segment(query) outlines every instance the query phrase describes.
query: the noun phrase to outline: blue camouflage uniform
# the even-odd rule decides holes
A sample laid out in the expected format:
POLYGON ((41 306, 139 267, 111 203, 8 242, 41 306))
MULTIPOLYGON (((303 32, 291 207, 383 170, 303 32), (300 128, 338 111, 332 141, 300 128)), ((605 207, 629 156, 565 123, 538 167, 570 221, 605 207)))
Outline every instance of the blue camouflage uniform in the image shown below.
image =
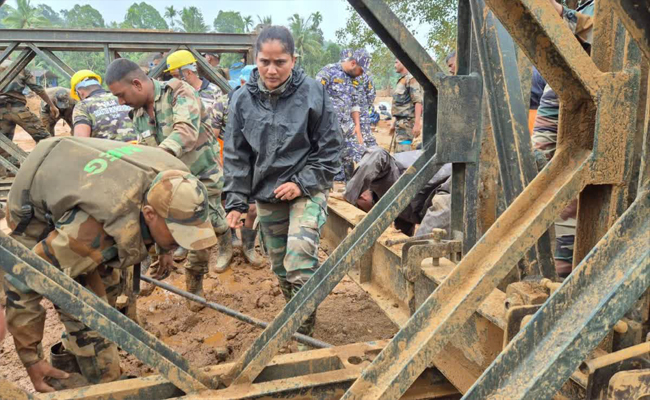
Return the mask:
POLYGON ((376 96, 376 92, 372 78, 368 72, 364 72, 363 74, 353 80, 354 85, 356 81, 356 86, 359 92, 360 118, 360 122, 364 145, 367 149, 378 145, 372 130, 371 120, 370 116, 372 112, 373 107, 376 96))
MULTIPOLYGON (((365 151, 365 146, 359 144, 354 131, 355 125, 351 115, 352 112, 360 112, 360 106, 359 91, 353 82, 353 78, 343 70, 341 63, 334 63, 325 66, 316 76, 316 80, 321 82, 325 87, 328 94, 333 103, 335 112, 336 112, 344 141, 342 158, 343 166, 343 170, 349 177, 354 169, 354 162, 359 162, 365 151)), ((369 56, 365 50, 358 50, 354 52, 350 50, 344 50, 341 54, 341 59, 346 60, 353 57, 361 67, 366 71, 369 64, 369 56)), ((344 180, 342 174, 338 174, 335 180, 340 181, 344 180)))

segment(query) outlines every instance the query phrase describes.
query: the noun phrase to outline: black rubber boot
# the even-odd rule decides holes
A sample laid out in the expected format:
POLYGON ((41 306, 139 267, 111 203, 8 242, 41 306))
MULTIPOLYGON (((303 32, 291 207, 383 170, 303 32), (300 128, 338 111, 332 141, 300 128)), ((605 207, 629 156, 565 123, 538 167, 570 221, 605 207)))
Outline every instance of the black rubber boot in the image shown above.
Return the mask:
POLYGON ((255 249, 255 242, 257 234, 256 230, 245 228, 247 227, 242 227, 240 231, 242 236, 242 252, 245 258, 253 267, 257 267, 261 265, 262 261, 258 255, 255 249))

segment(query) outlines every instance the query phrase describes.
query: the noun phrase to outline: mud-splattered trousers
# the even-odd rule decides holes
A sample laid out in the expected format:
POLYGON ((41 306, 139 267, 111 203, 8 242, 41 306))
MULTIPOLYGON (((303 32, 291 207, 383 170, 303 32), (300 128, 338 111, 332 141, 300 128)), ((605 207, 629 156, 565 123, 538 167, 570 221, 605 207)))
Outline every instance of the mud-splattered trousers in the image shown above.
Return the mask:
MULTIPOLYGON (((90 289, 87 281, 90 275, 98 272, 104 284, 106 295, 103 300, 114 306, 120 290, 120 271, 105 264, 116 258, 118 253, 113 238, 107 235, 100 223, 79 208, 74 208, 63 215, 55 224, 55 228, 41 241, 36 240, 47 230, 47 224, 35 218, 31 220, 23 235, 11 235, 17 240, 82 285, 90 289)), ((61 338, 65 349, 75 355, 81 373, 90 383, 110 382, 118 379, 121 373, 117 346, 90 329, 74 317, 57 308, 60 319, 66 329, 61 338)), ((21 362, 28 367, 43 359, 42 341, 46 313, 40 303, 43 297, 34 291, 21 291, 5 278, 4 285, 7 297, 6 311, 8 328, 14 337, 15 346, 21 362)))
POLYGON ((26 104, 18 102, 5 102, 0 99, 0 133, 13 140, 16 125, 21 126, 27 133, 31 135, 35 142, 37 142, 50 136, 47 130, 39 118, 29 110, 26 104))
MULTIPOLYGON (((291 201, 284 201, 280 203, 269 203, 257 202, 257 208, 263 239, 271 261, 272 270, 278 277, 283 294, 287 302, 293 297, 315 272, 319 266, 318 254, 321 229, 327 219, 327 192, 317 192, 311 197, 299 197, 291 201)), ((312 336, 316 317, 315 311, 298 331, 304 334, 312 336)))

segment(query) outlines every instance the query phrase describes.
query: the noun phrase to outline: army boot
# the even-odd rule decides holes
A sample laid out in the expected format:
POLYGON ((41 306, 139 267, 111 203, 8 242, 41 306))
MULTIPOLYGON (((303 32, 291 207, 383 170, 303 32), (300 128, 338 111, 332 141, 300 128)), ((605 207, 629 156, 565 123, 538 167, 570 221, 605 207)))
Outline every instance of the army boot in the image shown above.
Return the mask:
MULTIPOLYGON (((314 330, 316 321, 316 309, 308 318, 307 320, 302 323, 297 332, 308 336, 313 337, 314 330)), ((313 349, 309 346, 301 343, 297 343, 298 351, 307 351, 313 349)), ((303 284, 292 284, 292 295, 295 296, 301 288, 303 284)))
MULTIPOLYGON (((197 274, 187 269, 185 271, 186 289, 188 292, 200 297, 204 298, 203 285, 203 274, 197 274)), ((186 304, 189 309, 194 312, 201 311, 205 306, 203 305, 188 299, 186 299, 186 304)))
POLYGON ((56 390, 72 389, 90 385, 90 382, 82 375, 75 355, 69 351, 65 349, 62 342, 58 342, 51 347, 50 358, 50 363, 53 367, 68 373, 70 378, 66 379, 61 379, 50 377, 45 378, 46 383, 51 386, 56 390))
POLYGON ((232 240, 232 247, 240 247, 242 246, 242 242, 239 238, 236 233, 236 229, 232 228, 230 228, 232 240))
POLYGON ((242 227, 240 231, 242 236, 242 252, 246 260, 254 267, 259 267, 262 261, 258 255, 255 249, 255 242, 258 231, 244 227, 242 227))
POLYGON ((188 250, 183 248, 184 247, 179 247, 174 251, 173 255, 173 259, 174 261, 179 262, 183 261, 187 258, 188 254, 188 250))
POLYGON ((217 235, 218 245, 218 253, 215 270, 217 273, 221 273, 225 271, 230 265, 233 256, 232 235, 231 230, 229 229, 223 234, 217 235))

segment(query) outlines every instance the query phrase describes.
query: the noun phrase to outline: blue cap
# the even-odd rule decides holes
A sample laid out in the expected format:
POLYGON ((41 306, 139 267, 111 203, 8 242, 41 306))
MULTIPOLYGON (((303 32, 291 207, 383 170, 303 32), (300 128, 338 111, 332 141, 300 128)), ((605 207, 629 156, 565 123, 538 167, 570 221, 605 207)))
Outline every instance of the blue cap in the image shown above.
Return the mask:
POLYGON ((363 68, 364 72, 368 72, 368 68, 370 64, 370 56, 365 49, 359 49, 355 50, 351 49, 343 49, 340 54, 340 60, 344 61, 350 58, 356 60, 357 64, 363 68))

